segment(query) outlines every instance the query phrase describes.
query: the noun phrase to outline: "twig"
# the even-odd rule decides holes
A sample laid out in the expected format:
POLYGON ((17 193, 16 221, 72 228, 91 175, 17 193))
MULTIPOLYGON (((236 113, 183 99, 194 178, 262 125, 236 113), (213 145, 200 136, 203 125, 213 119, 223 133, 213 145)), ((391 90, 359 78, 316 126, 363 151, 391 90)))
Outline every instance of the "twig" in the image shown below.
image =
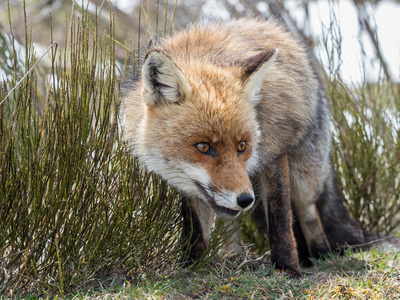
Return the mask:
POLYGON ((265 256, 271 252, 272 251, 268 251, 266 252, 262 255, 259 257, 255 259, 246 260, 241 263, 237 268, 237 269, 241 269, 244 265, 251 262, 255 262, 263 259, 264 257, 265 256))
POLYGON ((391 77, 388 65, 385 60, 382 54, 381 48, 379 42, 377 33, 376 28, 374 30, 371 26, 369 22, 369 18, 365 8, 365 4, 364 3, 357 0, 353 0, 355 6, 357 10, 360 27, 360 32, 364 28, 370 38, 372 44, 375 49, 376 53, 376 55, 381 64, 381 66, 385 75, 387 80, 391 82, 391 77))
POLYGON ((348 245, 348 247, 352 249, 361 247, 371 245, 385 240, 390 239, 393 237, 389 235, 390 236, 386 236, 381 238, 375 239, 375 240, 364 243, 353 245, 348 245))
POLYGON ((34 68, 43 58, 47 53, 56 43, 56 41, 54 41, 47 49, 44 53, 34 64, 29 70, 17 83, 11 90, 2 100, 0 103, 1 106, 3 103, 7 98, 7 97, 11 95, 11 94, 19 85, 25 78, 25 77, 29 75, 30 73, 34 68))

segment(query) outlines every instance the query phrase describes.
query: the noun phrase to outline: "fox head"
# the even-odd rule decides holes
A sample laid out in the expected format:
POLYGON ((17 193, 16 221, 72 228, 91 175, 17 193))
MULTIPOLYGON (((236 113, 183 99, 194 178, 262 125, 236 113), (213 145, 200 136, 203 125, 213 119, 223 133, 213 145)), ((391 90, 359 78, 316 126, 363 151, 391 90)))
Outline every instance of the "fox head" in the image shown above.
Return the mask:
POLYGON ((258 156, 258 143, 260 136, 256 113, 258 103, 261 97, 259 93, 265 77, 278 53, 277 49, 258 52, 245 59, 226 66, 218 66, 200 58, 194 59, 183 58, 178 56, 173 58, 161 50, 147 52, 142 69, 141 94, 143 110, 143 117, 138 127, 135 148, 136 154, 147 169, 160 175, 170 184, 188 194, 202 199, 208 203, 220 217, 234 217, 253 206, 255 196, 249 177, 257 168, 258 156))

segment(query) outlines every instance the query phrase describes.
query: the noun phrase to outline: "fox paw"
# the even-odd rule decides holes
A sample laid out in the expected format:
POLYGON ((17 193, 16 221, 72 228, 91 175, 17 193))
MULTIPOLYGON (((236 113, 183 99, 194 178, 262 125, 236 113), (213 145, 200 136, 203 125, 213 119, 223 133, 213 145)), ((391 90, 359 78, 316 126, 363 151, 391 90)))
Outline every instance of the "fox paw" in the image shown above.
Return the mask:
POLYGON ((300 267, 299 264, 289 264, 285 263, 284 265, 281 265, 277 263, 275 263, 275 269, 278 270, 282 270, 287 277, 292 278, 298 278, 302 277, 302 272, 300 267))
POLYGON ((302 276, 302 271, 299 269, 297 270, 293 269, 289 269, 287 268, 283 270, 283 271, 287 277, 292 278, 301 278, 302 276))

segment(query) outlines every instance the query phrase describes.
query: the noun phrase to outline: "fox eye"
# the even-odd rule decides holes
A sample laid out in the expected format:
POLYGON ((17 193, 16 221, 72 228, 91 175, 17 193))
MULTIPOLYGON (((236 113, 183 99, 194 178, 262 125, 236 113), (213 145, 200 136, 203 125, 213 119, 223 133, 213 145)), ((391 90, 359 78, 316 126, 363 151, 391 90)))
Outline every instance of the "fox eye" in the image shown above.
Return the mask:
POLYGON ((204 154, 208 154, 210 150, 211 147, 209 143, 203 142, 195 144, 196 149, 200 152, 204 154))
POLYGON ((246 141, 243 141, 239 143, 237 147, 238 152, 241 153, 242 153, 246 150, 247 146, 246 141))

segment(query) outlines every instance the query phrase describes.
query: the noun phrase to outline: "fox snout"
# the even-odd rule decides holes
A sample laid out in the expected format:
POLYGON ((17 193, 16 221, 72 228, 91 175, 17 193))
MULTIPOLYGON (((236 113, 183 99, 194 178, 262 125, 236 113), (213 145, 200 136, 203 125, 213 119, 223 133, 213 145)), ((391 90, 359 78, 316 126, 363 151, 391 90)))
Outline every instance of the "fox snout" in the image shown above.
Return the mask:
POLYGON ((231 192, 224 192, 218 193, 213 194, 209 199, 208 197, 208 202, 217 214, 218 215, 223 218, 229 219, 237 217, 242 211, 246 211, 250 209, 253 205, 255 201, 255 198, 252 193, 246 192, 242 193, 238 196, 231 192))
POLYGON ((242 211, 246 211, 250 209, 253 205, 255 201, 255 198, 252 192, 247 191, 242 193, 238 196, 234 196, 234 193, 227 192, 225 195, 215 194, 214 196, 215 206, 213 205, 216 213, 221 217, 229 219, 237 217, 242 211), (226 201, 220 201, 224 199, 226 201))
POLYGON ((241 194, 238 198, 237 196, 237 203, 240 207, 244 209, 248 209, 251 208, 254 202, 254 198, 253 195, 247 193, 243 193, 245 194, 241 194))

